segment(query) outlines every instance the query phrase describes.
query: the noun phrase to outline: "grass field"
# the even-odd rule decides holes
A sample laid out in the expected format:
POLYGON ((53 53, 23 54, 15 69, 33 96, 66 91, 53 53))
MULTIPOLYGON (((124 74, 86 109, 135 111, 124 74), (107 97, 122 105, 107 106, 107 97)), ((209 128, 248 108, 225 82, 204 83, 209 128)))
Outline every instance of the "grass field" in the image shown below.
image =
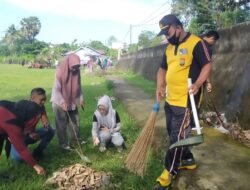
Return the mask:
POLYGON ((117 71, 113 74, 123 77, 128 83, 133 85, 137 87, 142 89, 143 90, 147 93, 153 96, 155 96, 156 88, 156 82, 152 81, 146 79, 141 75, 136 74, 131 71, 125 72, 121 72, 117 71))
MULTIPOLYGON (((115 185, 115 189, 128 190, 143 190, 152 189, 156 177, 162 169, 162 165, 158 159, 151 156, 148 171, 146 175, 143 179, 128 172, 124 167, 124 161, 140 130, 136 127, 132 118, 126 112, 123 106, 118 102, 114 100, 113 107, 119 111, 122 123, 122 132, 125 138, 125 142, 128 149, 119 155, 115 149, 111 149, 104 153, 100 153, 98 148, 93 148, 91 138, 91 133, 92 115, 96 107, 96 97, 104 94, 113 95, 112 86, 102 75, 101 77, 86 74, 82 74, 82 82, 85 100, 85 111, 80 111, 81 127, 81 135, 88 141, 87 145, 82 146, 84 152, 92 161, 91 168, 100 171, 108 172, 111 176, 111 182, 115 185)), ((51 176, 53 172, 65 166, 77 163, 81 163, 80 158, 73 152, 66 152, 59 149, 57 142, 56 136, 46 150, 44 159, 39 164, 45 168, 48 175, 43 177, 35 175, 35 171, 25 164, 16 164, 11 159, 7 161, 3 153, 0 162, 0 189, 7 190, 5 189, 22 190, 51 189, 53 188, 43 185, 47 178, 51 176)), ((55 69, 28 69, 19 65, 8 65, 0 64, 0 99, 11 100, 15 101, 29 98, 30 90, 34 87, 42 87, 46 90, 48 98, 46 105, 47 112, 52 125, 54 125, 54 120, 50 102, 49 101, 54 78, 55 69)), ((143 79, 129 73, 128 75, 123 76, 129 80, 134 80, 143 83, 143 79)), ((152 88, 155 84, 152 84, 148 91, 153 92, 152 88)))

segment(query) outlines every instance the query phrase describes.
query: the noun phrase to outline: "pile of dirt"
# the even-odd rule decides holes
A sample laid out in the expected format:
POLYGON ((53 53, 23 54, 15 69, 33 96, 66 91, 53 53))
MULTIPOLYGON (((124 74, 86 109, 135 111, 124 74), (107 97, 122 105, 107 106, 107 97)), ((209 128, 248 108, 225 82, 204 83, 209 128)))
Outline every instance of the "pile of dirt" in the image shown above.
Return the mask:
POLYGON ((94 190, 99 189, 104 186, 109 184, 109 177, 103 172, 97 172, 90 168, 80 164, 76 164, 71 166, 60 169, 60 170, 53 173, 53 176, 46 181, 46 184, 50 184, 56 186, 58 190, 94 190))
POLYGON ((217 112, 206 112, 202 114, 201 118, 203 118, 203 121, 209 125, 220 131, 229 135, 232 139, 236 140, 241 143, 247 146, 248 147, 250 147, 250 130, 243 130, 239 123, 231 123, 227 122, 226 117, 225 119, 225 114, 220 114, 220 120, 218 117, 216 113, 217 112))
POLYGON ((241 128, 239 123, 228 123, 230 124, 226 124, 226 129, 229 130, 229 134, 231 138, 232 138, 249 147, 250 147, 250 130, 244 130, 241 128))

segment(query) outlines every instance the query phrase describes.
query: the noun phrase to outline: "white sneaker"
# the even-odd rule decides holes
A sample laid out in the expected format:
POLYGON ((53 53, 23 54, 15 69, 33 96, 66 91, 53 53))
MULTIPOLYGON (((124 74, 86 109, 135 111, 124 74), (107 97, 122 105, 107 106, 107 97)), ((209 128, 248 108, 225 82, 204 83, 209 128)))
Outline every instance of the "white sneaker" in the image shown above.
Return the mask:
POLYGON ((120 154, 123 150, 123 147, 122 146, 118 146, 120 147, 117 147, 117 150, 120 154))
POLYGON ((86 144, 88 142, 83 140, 79 143, 82 145, 82 144, 86 144))
POLYGON ((61 148, 65 150, 72 150, 72 148, 70 146, 66 145, 63 146, 62 144, 61 148))
POLYGON ((100 152, 105 152, 107 150, 105 146, 100 146, 99 149, 100 152))

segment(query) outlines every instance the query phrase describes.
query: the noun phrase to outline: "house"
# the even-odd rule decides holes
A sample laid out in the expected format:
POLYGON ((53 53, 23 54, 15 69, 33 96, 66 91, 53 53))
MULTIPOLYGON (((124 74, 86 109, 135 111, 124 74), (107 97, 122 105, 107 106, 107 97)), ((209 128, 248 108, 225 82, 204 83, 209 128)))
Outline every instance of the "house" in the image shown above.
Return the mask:
POLYGON ((104 52, 99 51, 89 47, 81 47, 76 50, 68 52, 65 54, 67 55, 71 53, 75 53, 76 54, 80 57, 81 63, 82 65, 86 65, 89 60, 91 56, 96 58, 99 57, 106 55, 104 53, 104 52))

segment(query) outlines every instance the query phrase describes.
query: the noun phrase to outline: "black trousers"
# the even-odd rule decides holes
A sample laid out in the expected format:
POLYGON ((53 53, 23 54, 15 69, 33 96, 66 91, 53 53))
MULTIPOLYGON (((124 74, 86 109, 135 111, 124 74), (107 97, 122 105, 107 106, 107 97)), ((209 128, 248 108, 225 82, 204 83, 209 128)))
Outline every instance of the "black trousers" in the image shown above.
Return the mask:
MULTIPOLYGON (((167 130, 169 137, 170 141, 170 145, 171 145, 180 140, 183 139, 187 138, 191 133, 191 126, 190 124, 191 112, 189 108, 186 108, 169 105, 168 103, 165 103, 164 110, 165 110, 166 120, 167 130)), ((182 148, 177 148, 169 149, 166 151, 165 160, 165 167, 169 172, 173 174, 177 174, 178 170, 178 166, 182 159, 188 159, 193 158, 193 155, 189 149, 190 148, 184 147, 180 147, 182 148)))

